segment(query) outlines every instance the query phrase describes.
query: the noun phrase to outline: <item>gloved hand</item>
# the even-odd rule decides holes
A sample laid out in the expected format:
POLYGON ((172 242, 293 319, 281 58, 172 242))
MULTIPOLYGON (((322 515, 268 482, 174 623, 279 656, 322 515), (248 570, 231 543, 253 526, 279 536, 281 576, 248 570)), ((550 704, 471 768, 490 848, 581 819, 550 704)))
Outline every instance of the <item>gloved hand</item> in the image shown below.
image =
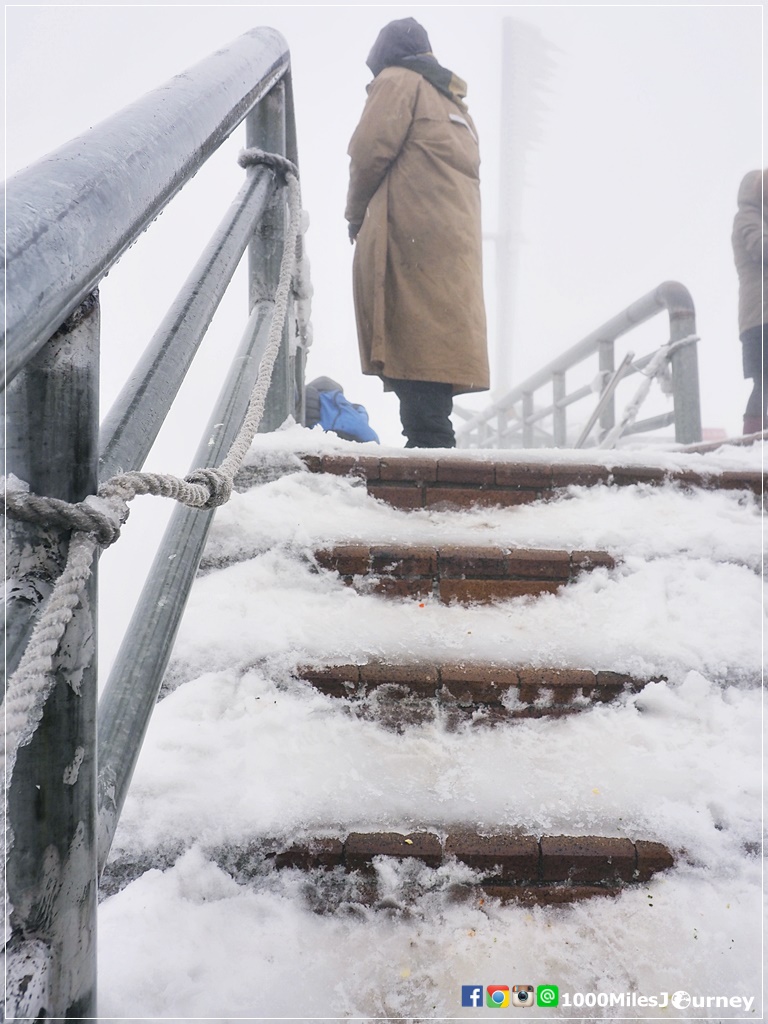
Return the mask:
POLYGON ((359 232, 362 224, 349 222, 348 225, 348 230, 350 242, 353 245, 359 232))

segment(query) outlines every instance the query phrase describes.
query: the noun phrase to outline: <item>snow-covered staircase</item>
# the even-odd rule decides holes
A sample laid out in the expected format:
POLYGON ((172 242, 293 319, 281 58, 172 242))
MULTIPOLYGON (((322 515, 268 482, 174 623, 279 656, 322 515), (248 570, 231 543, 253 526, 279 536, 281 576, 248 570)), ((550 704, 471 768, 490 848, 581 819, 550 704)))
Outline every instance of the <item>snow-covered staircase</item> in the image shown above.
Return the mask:
MULTIPOLYGON (((369 509, 384 501, 404 523, 414 514, 438 522, 441 514, 472 518, 470 541, 429 544, 392 538, 388 542, 318 543, 304 536, 300 557, 309 576, 336 592, 340 616, 355 609, 341 594, 348 588, 377 613, 393 605, 413 616, 441 605, 451 608, 454 624, 473 625, 518 601, 527 609, 544 595, 554 601, 587 574, 599 573, 605 587, 622 560, 622 552, 486 543, 494 534, 476 516, 486 507, 512 521, 522 506, 559 501, 565 505, 574 488, 671 488, 691 495, 702 489, 736 493, 741 501, 754 504, 763 484, 756 470, 693 469, 649 464, 585 464, 561 459, 501 459, 493 453, 373 456, 349 451, 342 453, 256 452, 237 483, 240 493, 258 509, 259 493, 287 482, 335 479, 369 509), (462 622, 461 607, 472 617, 462 622)), ((237 842, 216 840, 203 845, 209 858, 242 882, 288 867, 311 875, 316 908, 330 909, 351 902, 392 907, 377 872, 386 859, 421 864, 463 898, 482 902, 490 896, 521 903, 561 903, 601 894, 614 896, 626 886, 642 884, 674 863, 673 851, 653 837, 586 834, 582 820, 572 835, 528 832, 523 820, 456 820, 448 800, 444 822, 408 820, 408 831, 382 830, 379 809, 360 806, 355 828, 345 832, 332 823, 279 836, 259 828, 237 842), (446 884, 443 869, 460 873, 446 884)), ((400 734, 405 749, 411 732, 427 725, 455 735, 489 728, 508 731, 511 739, 522 721, 559 719, 602 706, 610 716, 611 702, 665 680, 664 673, 634 673, 614 664, 609 637, 601 644, 601 663, 588 669, 559 655, 548 664, 546 649, 526 663, 511 650, 505 658, 478 659, 476 652, 446 651, 442 634, 404 661, 401 650, 371 650, 358 661, 300 647, 280 666, 277 697, 309 684, 354 721, 400 734)), ((235 540, 232 520, 215 535, 203 561, 201 587, 271 553, 263 538, 249 537, 246 527, 235 540)), ((105 877, 104 892, 114 893, 153 864, 169 867, 189 844, 171 838, 154 852, 116 851, 105 877)), ((183 655, 170 669, 164 696, 196 674, 183 655)), ((486 765, 500 788, 509 784, 503 759, 486 765)), ((411 894, 430 888, 424 877, 411 894)), ((251 625, 259 630, 258 611, 251 625)))
POLYGON ((599 483, 584 476, 584 454, 563 452, 489 453, 436 453, 429 473, 459 475, 456 464, 494 462, 494 477, 559 480, 523 502, 485 504, 488 484, 452 481, 480 501, 396 508, 360 472, 360 457, 407 477, 382 482, 427 493, 416 455, 354 445, 297 427, 257 438, 231 501, 218 510, 105 871, 99 923, 102 1014, 119 1017, 312 1017, 449 1018, 476 1013, 461 1008, 461 984, 558 982, 569 991, 735 993, 747 997, 759 987, 760 899, 761 464, 759 450, 729 448, 700 457, 673 452, 607 452, 593 461, 599 483), (606 552, 610 558, 547 592, 463 604, 432 593, 406 597, 377 592, 378 570, 351 587, 317 553, 346 547, 606 552))
MULTIPOLYGON (((483 874, 479 894, 522 903, 561 903, 599 895, 615 895, 623 884, 647 882, 655 872, 673 866, 673 855, 660 843, 601 837, 490 835, 464 829, 443 839, 433 833, 355 833, 344 839, 322 839, 275 854, 275 865, 306 868, 343 868, 371 873, 377 857, 418 860, 435 869, 452 857, 483 874)), ((351 700, 374 693, 378 719, 400 727, 429 718, 437 702, 446 705, 445 727, 469 714, 473 725, 496 725, 524 717, 555 717, 584 710, 595 701, 611 702, 625 690, 639 691, 649 682, 606 669, 597 671, 506 665, 447 663, 394 664, 390 661, 368 661, 360 665, 301 666, 297 674, 325 694, 351 700)), ((450 457, 333 455, 303 459, 310 471, 363 478, 369 495, 401 509, 458 509, 496 505, 509 508, 534 501, 551 500, 567 486, 662 484, 762 492, 762 476, 757 472, 702 474, 643 466, 609 468, 594 464, 564 466, 486 459, 462 459, 453 452, 450 457)), ((477 604, 556 592, 580 574, 598 567, 614 569, 617 561, 607 552, 533 549, 459 545, 434 547, 357 543, 316 551, 317 568, 334 572, 348 586, 394 599, 438 600, 444 603, 477 604)), ((379 894, 371 881, 364 893, 372 903, 379 894)))

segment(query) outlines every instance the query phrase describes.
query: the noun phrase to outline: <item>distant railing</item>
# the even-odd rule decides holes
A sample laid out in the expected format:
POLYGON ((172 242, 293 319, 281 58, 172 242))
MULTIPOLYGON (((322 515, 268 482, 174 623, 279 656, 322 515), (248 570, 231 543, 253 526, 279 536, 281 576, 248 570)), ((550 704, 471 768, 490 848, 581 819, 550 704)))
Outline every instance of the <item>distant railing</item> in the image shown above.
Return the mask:
POLYGON ((578 447, 583 446, 593 426, 599 421, 599 443, 614 445, 620 436, 656 430, 674 423, 675 440, 681 444, 701 441, 701 425, 694 303, 687 289, 677 282, 665 282, 638 300, 478 414, 465 413, 467 420, 456 428, 457 444, 461 448, 578 447), (615 391, 619 382, 632 374, 643 372, 661 373, 669 366, 673 407, 670 412, 637 422, 635 418, 640 402, 636 400, 620 422, 616 424, 615 391), (616 368, 615 343, 619 337, 665 310, 669 314, 670 338, 666 346, 637 360, 631 354, 616 368), (598 392, 597 406, 578 438, 569 440, 567 413, 571 406, 594 395, 598 392), (598 358, 597 388, 591 383, 568 392, 566 374, 596 354, 598 358), (545 391, 541 406, 536 405, 536 396, 545 391))
MULTIPOLYGON (((248 167, 245 182, 98 432, 99 282, 181 188, 244 120, 247 147, 297 162, 289 52, 277 31, 257 28, 6 182, 5 436, 9 489, 19 480, 35 494, 80 504, 116 473, 141 469, 245 249, 249 254, 249 315, 242 341, 198 449, 193 468, 217 467, 241 427, 267 344, 285 243, 286 191, 277 171, 264 163, 248 167)), ((97 591, 94 571, 53 658, 49 695, 30 702, 29 728, 21 724, 17 749, 5 749, 8 844, 6 887, 10 939, 6 948, 6 1017, 27 1019, 96 1017, 95 921, 98 883, 214 512, 210 508, 176 508, 97 709, 97 591)), ((9 518, 8 525, 6 667, 9 680, 23 655, 32 629, 68 558, 71 530, 9 518)), ((301 420, 304 360, 309 339, 306 271, 299 237, 298 258, 290 306, 259 430, 276 429, 290 413, 301 420)))

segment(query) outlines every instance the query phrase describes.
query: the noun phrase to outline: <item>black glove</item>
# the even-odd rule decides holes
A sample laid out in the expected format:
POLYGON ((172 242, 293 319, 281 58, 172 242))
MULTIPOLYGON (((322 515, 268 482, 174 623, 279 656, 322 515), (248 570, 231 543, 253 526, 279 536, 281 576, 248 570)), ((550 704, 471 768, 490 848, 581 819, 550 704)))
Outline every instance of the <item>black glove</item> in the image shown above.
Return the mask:
POLYGON ((349 222, 348 225, 348 230, 350 242, 353 245, 359 232, 362 224, 349 222))

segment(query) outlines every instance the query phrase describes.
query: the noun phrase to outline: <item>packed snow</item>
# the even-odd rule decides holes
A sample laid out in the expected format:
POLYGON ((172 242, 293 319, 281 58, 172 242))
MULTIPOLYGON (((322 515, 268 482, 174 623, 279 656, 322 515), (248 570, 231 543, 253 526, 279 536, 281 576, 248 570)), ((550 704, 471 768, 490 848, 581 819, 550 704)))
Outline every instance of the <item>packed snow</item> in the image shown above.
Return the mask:
MULTIPOLYGON (((760 504, 751 493, 646 485, 571 487, 556 500, 512 508, 401 512, 369 497, 360 479, 308 473, 296 453, 394 454, 396 450, 348 443, 316 430, 294 427, 255 439, 249 460, 261 481, 219 508, 113 845, 113 864, 142 864, 150 868, 102 902, 99 915, 100 1012, 103 1019, 405 1020, 473 1018, 762 1019, 761 803, 762 540, 760 504), (354 879, 335 878, 337 904, 331 912, 317 912, 328 877, 267 867, 256 855, 251 876, 228 863, 225 852, 359 831, 448 831, 460 823, 488 833, 512 828, 534 835, 602 835, 657 840, 676 851, 676 867, 618 896, 547 908, 457 902, 454 885, 473 876, 458 863, 435 870, 383 860, 377 868, 386 909, 355 901, 354 879), (441 660, 621 671, 652 680, 640 692, 563 719, 522 719, 491 728, 468 721, 458 727, 441 713, 397 730, 377 718, 374 697, 356 702, 325 697, 300 679, 299 665, 374 661, 441 660), (615 570, 596 569, 555 594, 470 608, 358 593, 313 562, 313 552, 328 544, 361 541, 607 550, 618 560, 615 570), (477 1009, 461 1005, 461 985, 558 984, 562 1003, 557 1009, 477 1009), (623 993, 625 1006, 578 1009, 577 993, 623 993), (693 997, 654 1011, 638 999, 684 992, 693 997), (743 997, 735 1010, 711 998, 743 997)), ((637 463, 710 472, 762 468, 762 446, 695 455, 672 451, 522 452, 509 456, 531 461, 637 463)), ((482 459, 479 451, 444 455, 482 459)))

